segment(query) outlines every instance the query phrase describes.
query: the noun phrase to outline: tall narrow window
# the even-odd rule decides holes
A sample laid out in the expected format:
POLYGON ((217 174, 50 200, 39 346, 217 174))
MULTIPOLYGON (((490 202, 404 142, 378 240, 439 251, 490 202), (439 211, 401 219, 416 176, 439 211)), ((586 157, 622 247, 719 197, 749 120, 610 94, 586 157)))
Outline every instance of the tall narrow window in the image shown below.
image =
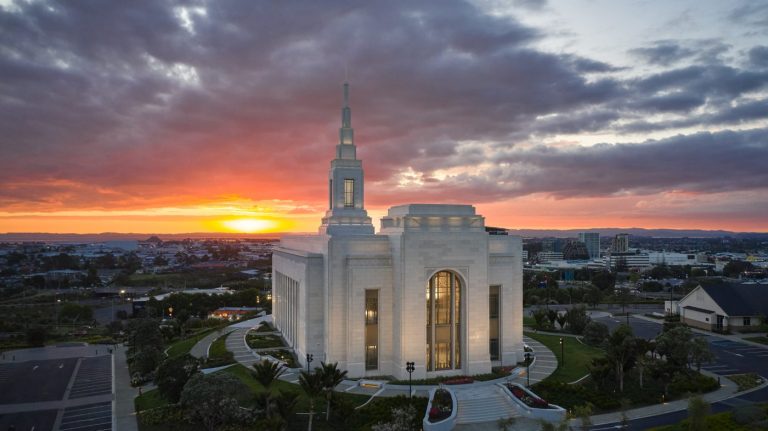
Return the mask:
POLYGON ((378 290, 365 290, 365 362, 366 370, 373 370, 378 369, 378 290))
POLYGON ((344 179, 344 207, 354 207, 355 203, 354 194, 354 183, 355 183, 354 179, 344 179))
POLYGON ((461 367, 461 323, 460 318, 462 309, 461 292, 461 283, 456 274, 448 271, 440 271, 430 279, 427 288, 426 308, 427 316, 427 350, 426 355, 427 371, 457 369, 461 367))
POLYGON ((499 320, 499 295, 500 290, 499 286, 489 286, 489 342, 490 360, 499 360, 499 327, 500 329, 499 320))
POLYGON ((331 179, 329 179, 329 209, 332 209, 333 207, 333 180, 331 179))

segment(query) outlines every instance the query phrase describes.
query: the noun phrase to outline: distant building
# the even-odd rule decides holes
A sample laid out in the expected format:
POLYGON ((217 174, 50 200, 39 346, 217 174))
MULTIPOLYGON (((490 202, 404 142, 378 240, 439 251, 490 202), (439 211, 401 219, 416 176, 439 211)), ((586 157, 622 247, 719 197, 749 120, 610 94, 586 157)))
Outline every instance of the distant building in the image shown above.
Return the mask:
POLYGON ((698 328, 717 331, 736 330, 761 325, 761 319, 768 314, 768 285, 749 284, 722 283, 714 285, 699 285, 679 301, 678 308, 683 323, 698 328))
POLYGON ((629 251, 629 234, 623 233, 616 235, 613 240, 612 247, 612 252, 619 253, 625 253, 629 251))
POLYGON ((585 246, 589 255, 589 259, 594 259, 600 257, 600 237, 599 233, 593 232, 584 232, 578 234, 578 238, 585 246))
POLYGON ((215 318, 227 320, 232 321, 239 320, 244 317, 253 313, 257 312, 259 309, 255 307, 222 307, 215 310, 210 314, 209 318, 215 318))
POLYGON ((543 251, 538 253, 538 258, 540 262, 560 261, 564 260, 563 252, 543 251))
POLYGON ((642 269, 651 266, 648 254, 643 253, 627 252, 620 253, 618 252, 612 252, 609 258, 609 267, 615 270, 623 270, 642 269))
POLYGON ((695 254, 665 252, 648 252, 649 262, 653 265, 667 265, 674 266, 697 265, 699 263, 695 254))
POLYGON ((566 260, 587 260, 591 258, 584 242, 575 240, 572 240, 567 243, 563 249, 563 258, 566 260))

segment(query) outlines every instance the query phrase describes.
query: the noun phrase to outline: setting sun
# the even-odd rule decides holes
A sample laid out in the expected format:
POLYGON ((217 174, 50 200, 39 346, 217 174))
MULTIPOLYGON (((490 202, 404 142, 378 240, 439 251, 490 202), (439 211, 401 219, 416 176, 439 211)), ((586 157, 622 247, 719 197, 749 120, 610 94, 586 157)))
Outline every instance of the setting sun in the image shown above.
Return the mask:
POLYGON ((271 230, 277 227, 276 221, 248 218, 244 218, 242 219, 227 220, 222 222, 222 223, 227 229, 238 232, 247 233, 256 233, 271 230))

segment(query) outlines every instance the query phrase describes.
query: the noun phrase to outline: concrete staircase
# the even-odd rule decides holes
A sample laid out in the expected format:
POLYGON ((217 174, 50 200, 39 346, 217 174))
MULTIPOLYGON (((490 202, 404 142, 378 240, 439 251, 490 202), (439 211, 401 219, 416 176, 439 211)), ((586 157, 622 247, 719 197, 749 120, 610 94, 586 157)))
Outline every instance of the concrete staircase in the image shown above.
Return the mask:
POLYGON ((497 385, 483 385, 475 388, 456 390, 457 404, 458 402, 457 424, 464 424, 490 422, 494 422, 499 419, 522 416, 512 403, 497 385))

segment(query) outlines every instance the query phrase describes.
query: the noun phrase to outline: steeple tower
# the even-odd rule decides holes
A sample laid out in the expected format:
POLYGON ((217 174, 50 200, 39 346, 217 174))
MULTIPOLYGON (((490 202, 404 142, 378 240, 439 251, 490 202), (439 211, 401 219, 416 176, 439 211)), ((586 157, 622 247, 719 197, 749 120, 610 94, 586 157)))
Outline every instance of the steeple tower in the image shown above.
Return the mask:
POLYGON ((373 234, 374 230, 371 220, 364 208, 364 191, 362 161, 356 158, 356 147, 354 143, 354 131, 351 125, 351 109, 349 105, 349 85, 346 81, 343 86, 343 106, 341 112, 342 122, 339 132, 339 143, 336 147, 336 158, 332 160, 329 175, 329 207, 319 229, 321 234, 336 235, 341 234, 350 235, 373 234))

